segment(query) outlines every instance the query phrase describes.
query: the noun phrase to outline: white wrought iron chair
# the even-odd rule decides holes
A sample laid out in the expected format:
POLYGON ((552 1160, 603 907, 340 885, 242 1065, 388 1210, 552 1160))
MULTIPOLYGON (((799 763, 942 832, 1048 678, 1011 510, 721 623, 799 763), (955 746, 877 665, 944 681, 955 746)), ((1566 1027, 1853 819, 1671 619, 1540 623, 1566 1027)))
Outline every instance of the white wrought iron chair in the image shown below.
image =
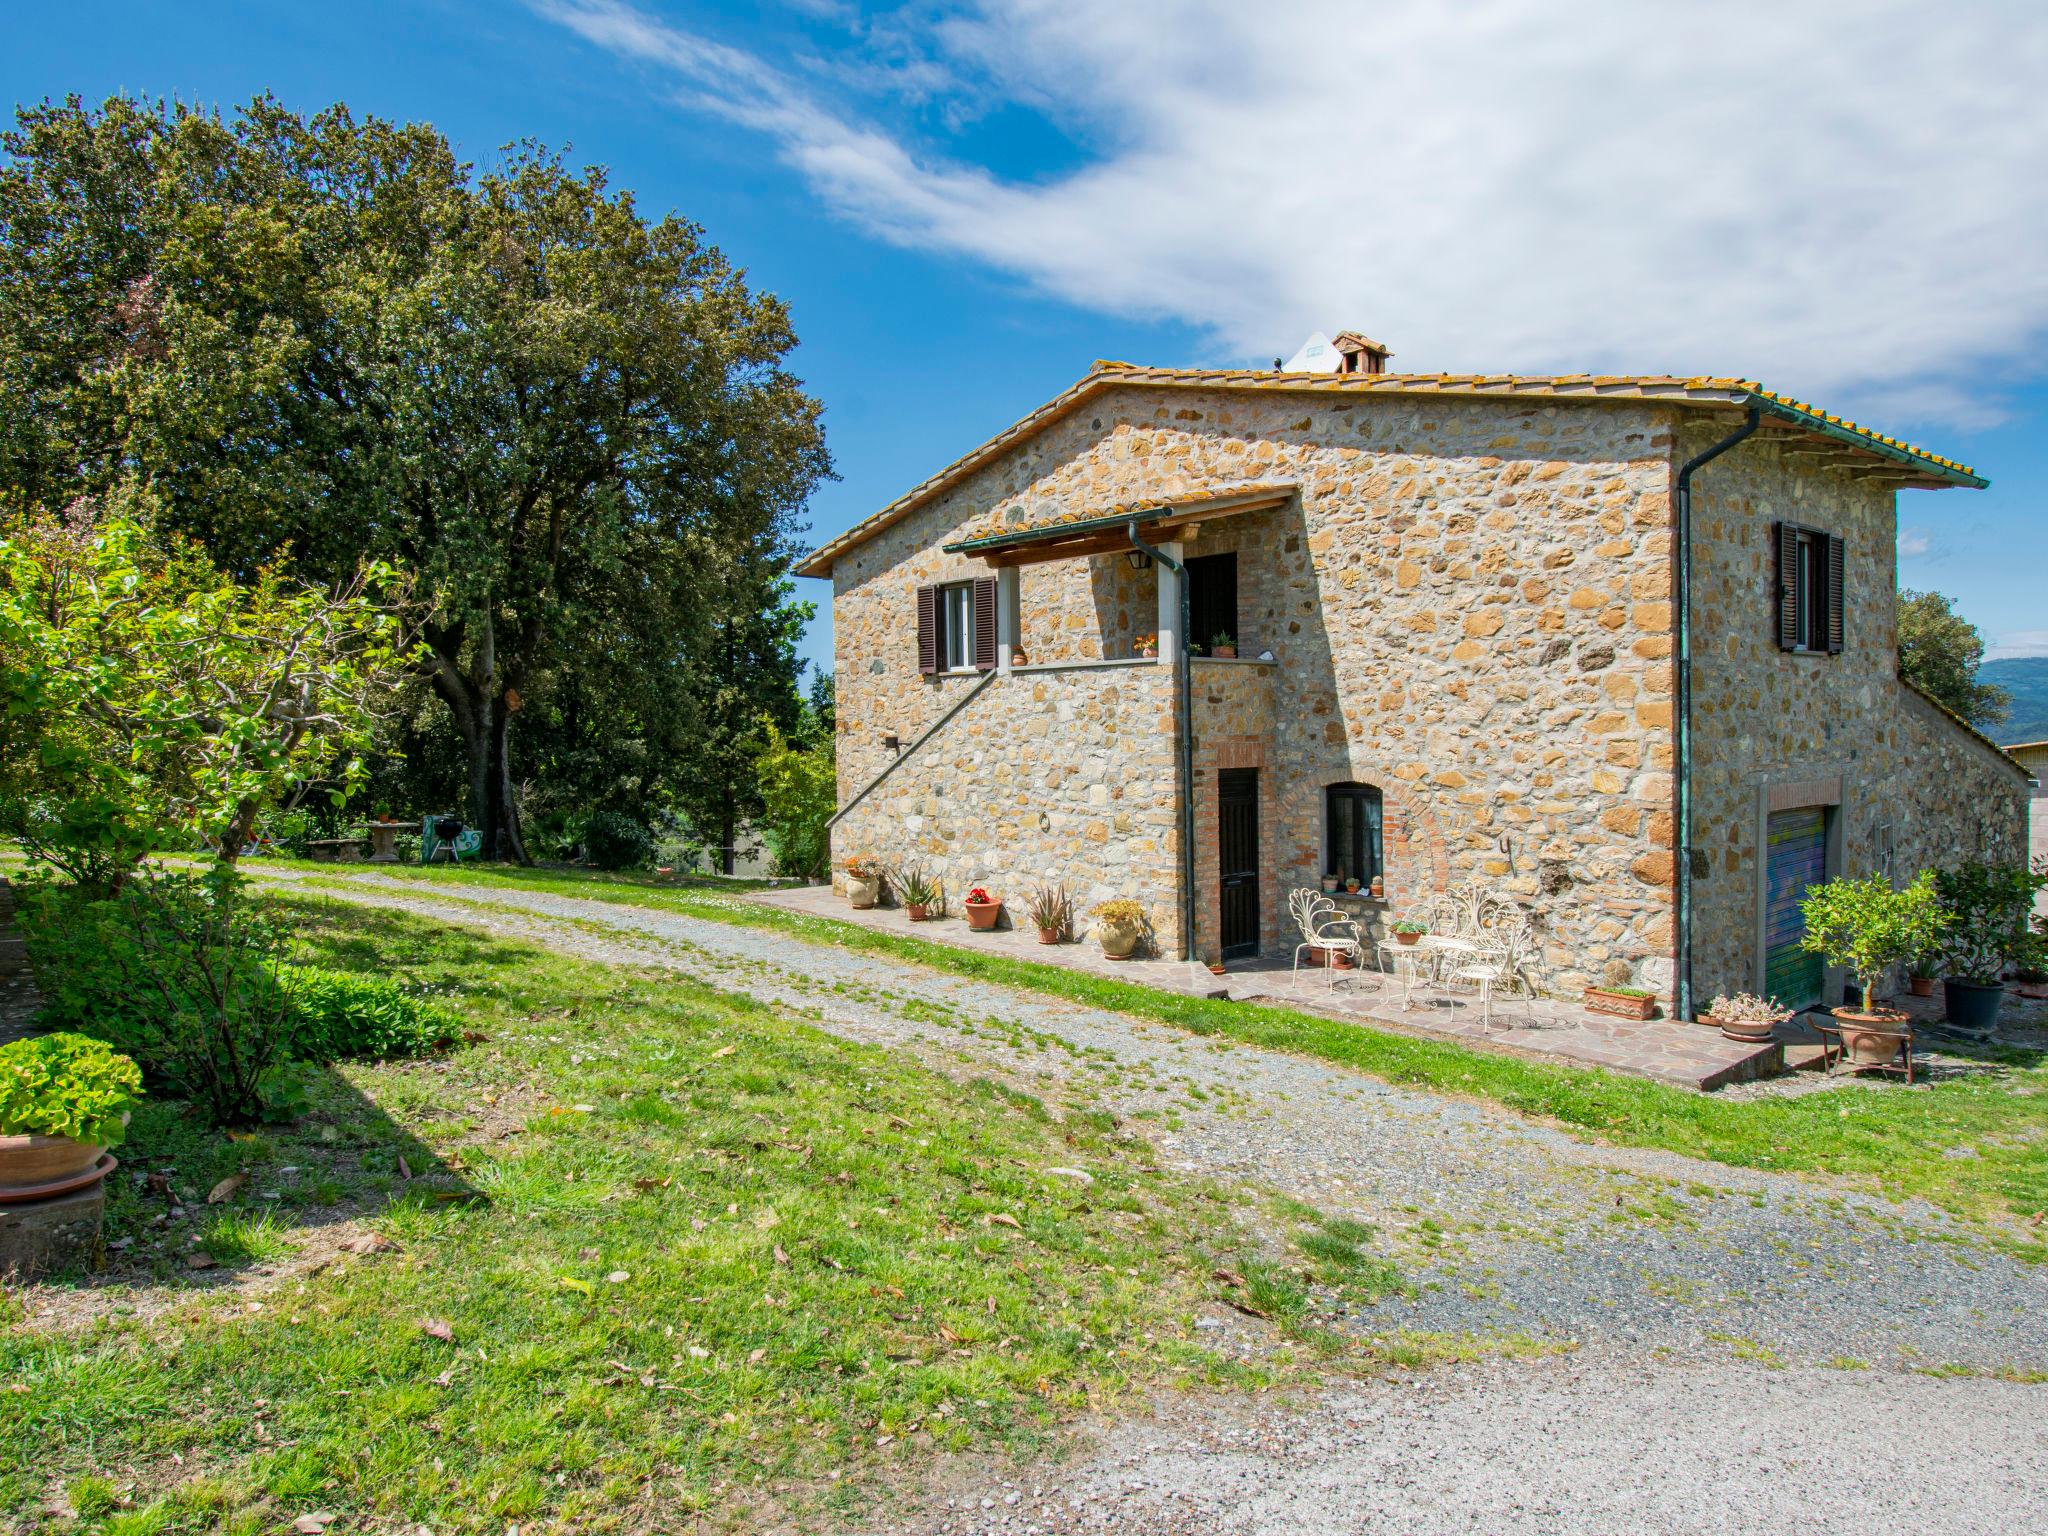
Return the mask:
POLYGON ((1298 991, 1302 956, 1313 948, 1324 952, 1332 990, 1336 985, 1339 973, 1333 962, 1336 953, 1348 953, 1355 971, 1363 968, 1363 942, 1357 922, 1346 914, 1326 895, 1312 888, 1300 888, 1289 894, 1289 909, 1302 940, 1294 948, 1292 986, 1298 991))
POLYGON ((1485 920, 1472 936, 1477 952, 1446 969, 1445 983, 1477 988, 1482 1006, 1482 1028, 1491 1028, 1491 998, 1497 989, 1512 993, 1518 986, 1525 987, 1524 963, 1533 941, 1533 932, 1527 914, 1506 899, 1489 898, 1481 913, 1485 920))

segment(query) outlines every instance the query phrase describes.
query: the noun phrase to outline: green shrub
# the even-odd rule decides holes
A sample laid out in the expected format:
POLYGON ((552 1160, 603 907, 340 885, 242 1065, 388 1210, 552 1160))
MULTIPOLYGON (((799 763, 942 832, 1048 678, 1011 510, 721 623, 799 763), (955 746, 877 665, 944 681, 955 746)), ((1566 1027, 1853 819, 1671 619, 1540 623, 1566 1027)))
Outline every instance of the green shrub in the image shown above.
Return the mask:
POLYGON ((615 811, 597 811, 590 816, 584 826, 582 843, 587 860, 598 869, 621 870, 643 866, 650 862, 654 846, 652 834, 645 825, 631 817, 615 811))
POLYGON ((130 878, 112 899, 96 899, 78 889, 42 885, 27 892, 23 926, 39 990, 46 1001, 40 1021, 106 1041, 135 1060, 146 1074, 202 1108, 217 1125, 243 1125, 261 1118, 281 1064, 292 1054, 294 1017, 278 975, 289 933, 281 921, 248 902, 240 878, 224 865, 198 875, 163 873, 130 878))
POLYGON ((459 1017, 450 1007, 384 975, 348 973, 310 967, 288 967, 280 974, 295 1014, 294 1051, 302 1060, 321 1062, 344 1058, 384 1059, 425 1055, 458 1043, 463 1032, 459 1017))
POLYGON ((302 808, 287 810, 276 810, 266 814, 258 825, 259 834, 268 839, 282 852, 301 859, 309 857, 311 841, 325 835, 313 813, 302 808))
POLYGON ((117 1145, 124 1135, 127 1113, 141 1096, 141 1075, 135 1063, 101 1042, 75 1033, 61 1032, 15 1041, 0 1047, 0 1135, 63 1136, 105 1147, 117 1145))
POLYGON ((1939 872, 1934 878, 1941 906, 1948 917, 1941 944, 1946 976, 1986 985, 1999 985, 2007 965, 2024 964, 2031 948, 2029 929, 2036 895, 2048 882, 2048 875, 2035 873, 2024 865, 1995 865, 1973 862, 1939 872))

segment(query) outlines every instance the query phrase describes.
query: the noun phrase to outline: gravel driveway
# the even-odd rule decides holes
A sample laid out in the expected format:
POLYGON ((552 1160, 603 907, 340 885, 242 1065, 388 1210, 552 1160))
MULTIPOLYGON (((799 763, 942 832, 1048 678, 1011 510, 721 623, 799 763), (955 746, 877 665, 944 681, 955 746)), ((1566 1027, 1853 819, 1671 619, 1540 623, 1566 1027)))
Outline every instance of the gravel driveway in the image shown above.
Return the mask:
POLYGON ((1572 1343, 1565 1361, 1448 1369, 1298 1405, 1217 1407, 1209 1418, 1118 1426, 1104 1455, 1035 1477, 1045 1499, 1008 1487, 904 1529, 936 1531, 1721 1531, 1773 1526, 1865 1532, 2048 1529, 2048 1386, 1924 1375, 1932 1369, 2031 1376, 2048 1370, 2048 1280, 1935 1210, 1657 1152, 1591 1146, 1487 1106, 1385 1084, 1330 1065, 779 933, 547 893, 420 884, 370 874, 320 879, 324 894, 473 926, 598 961, 661 965, 792 1008, 842 1037, 916 1050, 945 1070, 993 1068, 1135 1119, 1167 1164, 1287 1194, 1378 1228, 1378 1246, 1416 1281, 1416 1294, 1358 1310, 1348 1322, 1368 1336, 1406 1330, 1572 1343), (1926 1457, 1973 1464, 1927 1494, 1926 1457), (1666 1487, 1693 1491, 1667 1508, 1666 1487))

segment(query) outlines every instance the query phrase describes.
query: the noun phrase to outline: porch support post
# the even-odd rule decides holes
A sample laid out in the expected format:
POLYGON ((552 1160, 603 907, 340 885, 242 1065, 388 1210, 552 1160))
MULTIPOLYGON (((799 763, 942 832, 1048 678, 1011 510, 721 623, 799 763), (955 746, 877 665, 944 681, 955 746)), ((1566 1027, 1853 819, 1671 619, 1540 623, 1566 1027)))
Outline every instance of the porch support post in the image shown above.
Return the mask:
POLYGON ((1015 565, 998 569, 996 577, 996 617, 997 671, 1007 674, 1013 670, 1013 658, 1021 640, 1020 617, 1020 571, 1015 565))
MULTIPOLYGON (((1157 580, 1157 618, 1158 656, 1170 661, 1180 655, 1180 648, 1186 637, 1179 635, 1182 610, 1179 583, 1184 578, 1164 563, 1155 561, 1157 580)), ((1157 546, 1162 553, 1178 564, 1182 559, 1182 544, 1178 541, 1157 546)))

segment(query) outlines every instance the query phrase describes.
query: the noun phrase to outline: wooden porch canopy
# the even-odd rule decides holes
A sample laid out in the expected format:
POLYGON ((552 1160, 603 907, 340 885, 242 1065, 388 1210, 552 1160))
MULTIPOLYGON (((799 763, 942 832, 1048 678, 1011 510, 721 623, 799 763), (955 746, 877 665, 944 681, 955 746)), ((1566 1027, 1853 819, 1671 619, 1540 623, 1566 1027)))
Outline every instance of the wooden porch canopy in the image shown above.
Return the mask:
POLYGON ((1045 521, 1032 526, 980 534, 943 546, 945 551, 980 556, 990 567, 1001 568, 1129 550, 1128 527, 1135 520, 1142 538, 1151 543, 1172 541, 1197 524, 1221 517, 1263 511, 1281 506, 1298 494, 1299 486, 1292 482, 1245 485, 1177 497, 1135 501, 1098 512, 1045 521))

